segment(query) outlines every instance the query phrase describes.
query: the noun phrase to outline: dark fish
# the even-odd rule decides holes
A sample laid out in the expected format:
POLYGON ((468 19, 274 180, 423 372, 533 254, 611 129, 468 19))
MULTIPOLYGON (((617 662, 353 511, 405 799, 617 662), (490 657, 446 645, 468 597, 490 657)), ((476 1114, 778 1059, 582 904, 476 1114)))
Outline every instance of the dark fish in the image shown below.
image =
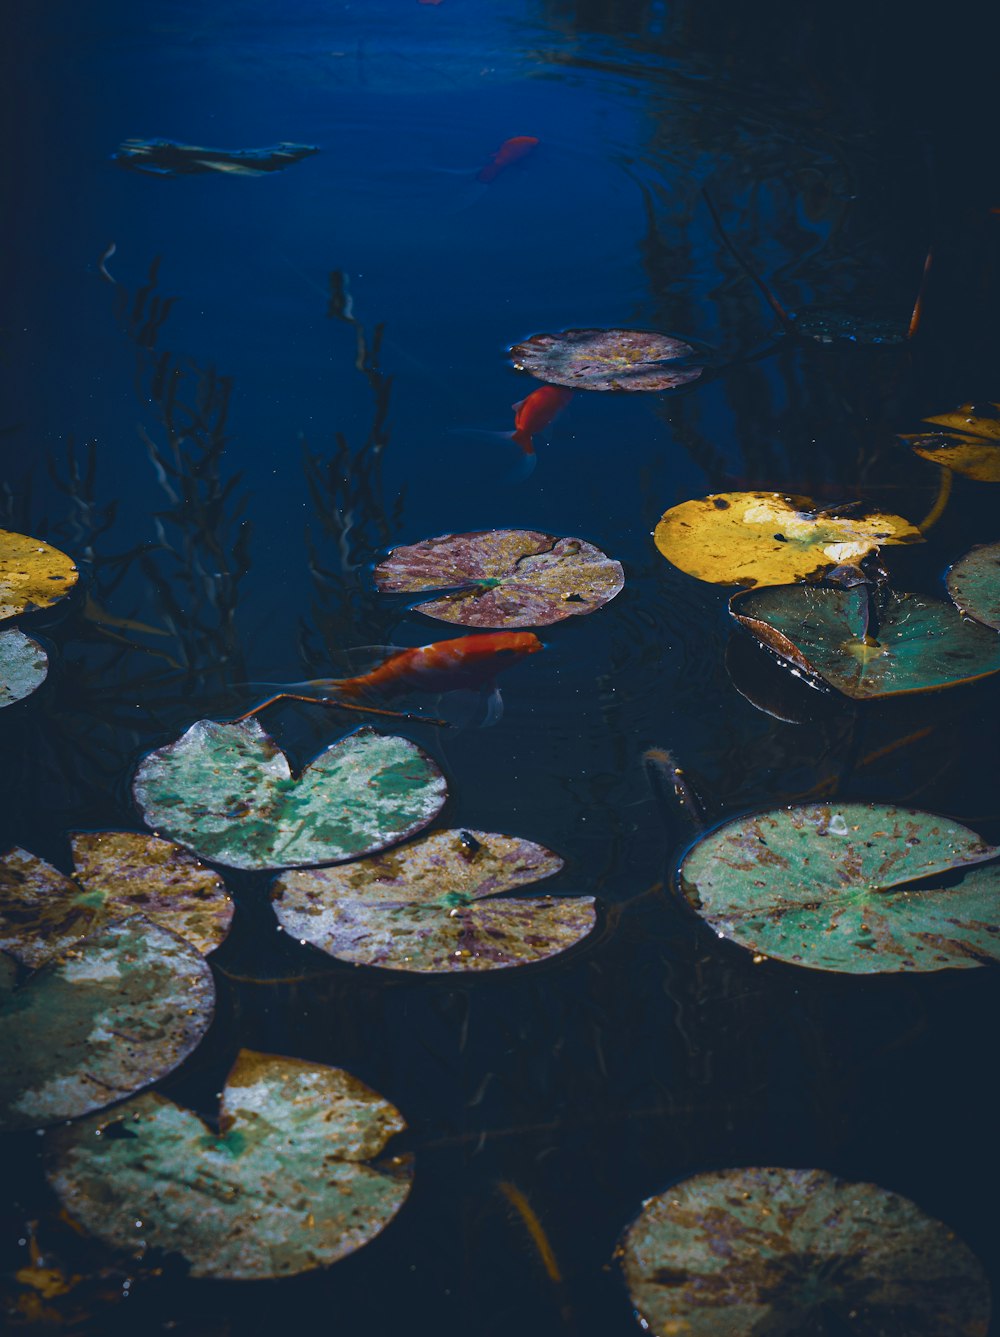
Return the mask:
POLYGON ((166 139, 130 139, 124 141, 112 158, 123 168, 149 174, 172 176, 216 172, 247 176, 256 176, 283 169, 304 158, 320 151, 318 147, 285 142, 258 149, 223 150, 184 144, 166 139))

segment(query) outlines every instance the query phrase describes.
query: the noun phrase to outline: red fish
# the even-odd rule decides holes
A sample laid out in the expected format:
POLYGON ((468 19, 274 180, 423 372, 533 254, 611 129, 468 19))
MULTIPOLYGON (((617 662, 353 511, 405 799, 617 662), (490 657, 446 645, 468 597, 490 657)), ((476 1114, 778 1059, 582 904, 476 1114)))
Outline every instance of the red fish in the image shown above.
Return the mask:
POLYGON ((492 157, 491 161, 479 171, 476 178, 479 182, 486 183, 492 182, 504 168, 524 157, 538 145, 540 139, 529 136, 520 136, 506 140, 492 157))
POLYGON ((360 697, 370 693, 389 695, 415 690, 441 692, 482 688, 492 681, 498 671, 543 648, 537 636, 529 632, 494 632, 456 638, 397 652, 362 676, 330 681, 329 686, 344 696, 360 697))
POLYGON ((512 435, 513 441, 519 445, 526 455, 534 453, 533 437, 551 424, 566 406, 574 394, 571 390, 550 385, 543 385, 522 400, 512 406, 515 412, 515 429, 512 435))

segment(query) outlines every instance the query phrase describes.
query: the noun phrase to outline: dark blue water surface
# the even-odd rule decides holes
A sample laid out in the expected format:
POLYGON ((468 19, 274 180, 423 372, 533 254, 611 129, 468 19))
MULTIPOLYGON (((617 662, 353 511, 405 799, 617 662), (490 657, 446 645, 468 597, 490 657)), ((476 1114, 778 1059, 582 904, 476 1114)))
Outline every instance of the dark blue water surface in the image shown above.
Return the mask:
MULTIPOLYGON (((882 706, 825 705, 731 637, 725 589, 684 576, 656 553, 649 533, 668 506, 718 490, 769 487, 836 501, 864 497, 919 521, 934 503, 939 474, 894 441, 927 414, 1000 395, 998 175, 983 35, 960 7, 929 32, 900 7, 574 0, 215 1, 51 3, 19 16, 7 48, 3 277, 3 526, 51 539, 79 560, 85 593, 33 622, 53 653, 52 678, 31 702, 3 712, 1 837, 68 867, 67 831, 141 826, 127 787, 137 759, 201 718, 238 715, 258 698, 248 681, 322 676, 336 654, 362 645, 418 645, 451 633, 372 588, 371 565, 389 546, 449 532, 516 526, 588 539, 625 564, 625 591, 601 612, 541 631, 547 650, 504 674, 504 719, 490 730, 403 729, 442 763, 452 785, 446 824, 521 834, 557 850, 567 862, 552 890, 597 895, 603 911, 597 934, 551 964, 466 980, 349 968, 277 937, 262 875, 227 878, 240 906, 232 939, 216 956, 220 1009, 208 1041, 162 1090, 206 1113, 241 1045, 346 1067, 405 1113, 417 1174, 410 1202, 379 1240, 330 1271, 290 1282, 239 1286, 137 1276, 126 1301, 100 1300, 81 1331, 245 1334, 306 1321, 340 1333, 626 1337, 637 1328, 611 1254, 644 1198, 698 1169, 764 1164, 816 1166, 900 1191, 955 1227, 996 1274, 995 971, 859 980, 762 963, 715 937, 670 895, 669 873, 688 834, 654 799, 640 760, 651 745, 675 750, 715 819, 816 794, 927 807, 999 837, 994 683, 882 706), (716 350, 716 373, 679 394, 578 395, 555 425, 527 482, 512 482, 511 405, 536 385, 507 365, 506 348, 528 334, 577 326, 629 326, 691 336, 716 350), (832 306, 906 327, 929 244, 936 252, 920 331, 910 344, 791 340, 721 242, 698 192, 708 186, 733 239, 791 311, 832 306), (274 175, 158 177, 122 170, 109 156, 130 136, 229 148, 295 141, 322 151, 274 175), (565 1279, 555 1286, 497 1185, 514 1182, 534 1204, 565 1279), (181 402, 194 408, 196 472, 158 478, 147 441, 166 457, 181 402), (535 135, 540 147, 485 186, 474 177, 506 138, 535 135), (169 630, 164 638, 92 620, 93 607, 169 630), (330 307, 332 273, 353 304, 330 307)), ((885 552, 897 587, 940 594, 942 572, 973 543, 997 540, 995 487, 961 480, 924 547, 885 552)), ((3 1265, 17 1267, 25 1223, 53 1212, 36 1160, 43 1138, 11 1140, 3 1265)), ((289 705, 266 721, 298 765, 344 731, 343 717, 289 705)))

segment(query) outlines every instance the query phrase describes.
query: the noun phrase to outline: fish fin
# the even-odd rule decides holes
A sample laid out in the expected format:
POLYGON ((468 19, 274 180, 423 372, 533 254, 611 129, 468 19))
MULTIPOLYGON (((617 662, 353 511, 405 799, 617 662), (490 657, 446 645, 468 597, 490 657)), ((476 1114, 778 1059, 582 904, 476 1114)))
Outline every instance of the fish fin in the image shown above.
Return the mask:
POLYGON ((507 481, 511 483, 519 483, 527 480, 534 471, 537 461, 537 454, 532 448, 526 449, 522 445, 520 458, 517 463, 508 474, 507 481))
POLYGON ((511 405, 511 409, 516 412, 527 402, 527 395, 525 398, 511 405))
POLYGON ((494 685, 489 693, 483 692, 483 713, 479 727, 484 728, 492 727, 501 721, 503 714, 503 702, 499 688, 494 685))

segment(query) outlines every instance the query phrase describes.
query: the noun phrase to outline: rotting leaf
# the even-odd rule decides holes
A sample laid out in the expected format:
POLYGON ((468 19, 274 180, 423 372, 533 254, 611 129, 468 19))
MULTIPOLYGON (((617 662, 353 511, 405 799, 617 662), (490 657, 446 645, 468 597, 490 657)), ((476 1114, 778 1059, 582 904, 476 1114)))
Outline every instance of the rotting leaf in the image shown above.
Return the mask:
POLYGON ((0 631, 0 709, 30 696, 44 682, 48 672, 48 658, 44 649, 39 643, 15 627, 0 631))
POLYGON ((381 849, 421 830, 438 814, 447 797, 446 782, 434 761, 411 741, 363 727, 330 745, 294 779, 287 759, 254 718, 230 726, 203 719, 190 727, 177 741, 147 755, 139 765, 132 789, 146 823, 207 859, 226 866, 250 869, 270 869, 342 861, 381 849))
POLYGON ((450 592, 417 606, 420 612, 437 619, 474 627, 523 627, 547 625, 571 617, 591 613, 613 599, 625 585, 622 565, 588 542, 574 538, 560 538, 529 530, 493 530, 437 537, 394 549, 374 570, 375 584, 380 591, 415 593, 438 590, 450 592))
POLYGON ((885 544, 923 542, 921 531, 902 517, 885 513, 837 515, 834 508, 819 511, 811 499, 795 495, 753 491, 716 494, 678 504, 663 515, 654 532, 655 547, 675 566, 701 580, 722 584, 751 586, 776 585, 820 578, 828 569, 846 563, 855 564, 885 544))
POLYGON ((554 334, 538 334, 511 348, 510 357, 514 366, 544 382, 577 390, 604 391, 660 391, 676 388, 695 381, 703 374, 705 367, 689 360, 700 356, 691 344, 656 332, 618 329, 573 329, 554 334))
POLYGON ((828 1333, 903 1334, 907 1337, 987 1337, 991 1303, 990 1286, 979 1260, 948 1226, 926 1215, 913 1202, 872 1184, 842 1181, 822 1170, 749 1167, 697 1174, 647 1201, 617 1250, 628 1290, 644 1329, 663 1337, 673 1333, 694 1337, 736 1337, 743 1334, 828 1333))
POLYGON ((865 584, 847 589, 814 586, 792 585, 743 592, 730 598, 731 615, 779 658, 799 672, 821 680, 852 699, 861 700, 955 687, 1000 671, 1000 638, 964 618, 950 603, 916 594, 884 590, 873 592, 865 584))
POLYGON ((393 1105, 342 1070, 300 1060, 242 1050, 225 1084, 216 1133, 192 1112, 153 1092, 140 1096, 108 1114, 51 1134, 47 1158, 48 1179, 72 1219, 110 1245, 140 1254, 152 1248, 181 1254, 194 1277, 236 1281, 285 1277, 328 1265, 360 1248, 378 1234, 396 1214, 409 1193, 413 1170, 409 1156, 376 1162, 391 1137, 406 1128, 404 1119, 393 1105), (115 1120, 124 1120, 127 1137, 98 1136, 115 1120))
POLYGON ((779 809, 737 818, 701 839, 684 858, 677 877, 681 892, 719 937, 730 939, 754 953, 811 968, 858 974, 931 971, 978 966, 1000 958, 1000 864, 976 867, 1000 855, 966 827, 930 813, 872 804, 816 804, 779 809))
POLYGON ((115 920, 138 913, 185 938, 202 956, 212 951, 226 938, 234 908, 220 877, 179 846, 145 833, 125 832, 76 833, 71 840, 75 873, 70 878, 29 852, 15 847, 0 860, 0 948, 32 968, 115 920))
POLYGON ((284 874, 275 883, 274 906, 285 932, 347 962, 418 972, 479 971, 522 965, 550 958, 578 942, 595 927, 594 899, 590 897, 520 899, 501 896, 559 872, 563 861, 554 853, 524 839, 479 831, 450 830, 433 833, 401 849, 336 868, 297 871, 284 874))
POLYGON ((935 432, 900 436, 918 455, 975 481, 1000 482, 1000 404, 967 404, 950 413, 927 417, 924 421, 938 428, 935 432))
POLYGON ((36 538, 0 529, 0 620, 52 606, 65 596, 77 582, 78 572, 74 563, 66 554, 36 538))
POLYGON ((14 989, 8 976, 0 1001, 0 1129, 36 1127, 78 1117, 114 1103, 168 1074, 194 1050, 211 1023, 215 995, 211 971, 197 951, 178 935, 137 915, 111 924, 71 946, 14 989))
POLYGON ((951 598, 962 613, 989 627, 1000 630, 1000 543, 975 546, 946 573, 946 584, 951 598))

